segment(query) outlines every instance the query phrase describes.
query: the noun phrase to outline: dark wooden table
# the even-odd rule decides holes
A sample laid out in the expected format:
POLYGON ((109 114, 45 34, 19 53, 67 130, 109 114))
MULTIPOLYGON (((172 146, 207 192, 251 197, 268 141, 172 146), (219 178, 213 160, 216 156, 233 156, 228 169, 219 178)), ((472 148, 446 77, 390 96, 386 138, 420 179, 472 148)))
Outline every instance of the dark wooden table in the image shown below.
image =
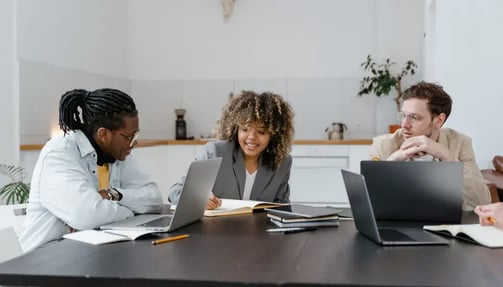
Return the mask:
POLYGON ((450 246, 381 247, 357 233, 352 221, 342 221, 340 227, 321 229, 315 231, 291 234, 269 234, 264 231, 269 225, 264 213, 216 218, 205 218, 201 221, 188 226, 172 234, 189 233, 191 238, 154 246, 150 244, 153 238, 96 246, 69 240, 62 240, 29 253, 0 265, 0 285, 60 286, 287 286, 503 286, 503 249, 491 249, 453 239, 450 246))

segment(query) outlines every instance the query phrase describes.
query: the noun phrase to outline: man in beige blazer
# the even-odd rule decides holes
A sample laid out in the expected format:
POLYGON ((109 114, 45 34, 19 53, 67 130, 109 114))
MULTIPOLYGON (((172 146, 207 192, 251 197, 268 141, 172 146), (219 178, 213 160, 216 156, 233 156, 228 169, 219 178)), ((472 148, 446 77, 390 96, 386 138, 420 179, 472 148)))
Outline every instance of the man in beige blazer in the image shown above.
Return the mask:
POLYGON ((452 99, 440 86, 432 83, 420 82, 404 91, 401 109, 401 128, 394 133, 380 136, 374 138, 369 157, 374 160, 410 160, 461 161, 464 167, 463 210, 472 210, 478 205, 490 203, 490 193, 484 181, 476 163, 471 141, 469 137, 452 129, 442 127, 450 114, 452 106, 452 99))

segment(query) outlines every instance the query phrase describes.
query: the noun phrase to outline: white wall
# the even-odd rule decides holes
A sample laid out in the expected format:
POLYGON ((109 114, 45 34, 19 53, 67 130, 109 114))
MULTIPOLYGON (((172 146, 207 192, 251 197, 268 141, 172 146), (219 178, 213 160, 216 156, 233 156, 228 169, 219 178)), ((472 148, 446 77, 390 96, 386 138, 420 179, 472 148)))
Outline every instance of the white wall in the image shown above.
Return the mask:
POLYGON ((500 29, 503 25, 499 12, 503 11, 502 2, 497 0, 472 1, 468 0, 354 0, 238 0, 229 22, 224 23, 218 0, 17 0, 0 0, 0 31, 3 36, 0 42, 0 86, 2 102, 0 109, 0 124, 3 134, 0 146, 0 161, 16 163, 19 159, 17 126, 21 124, 21 135, 26 139, 44 140, 57 117, 56 99, 65 88, 93 88, 107 85, 131 91, 137 101, 142 119, 142 137, 173 137, 174 107, 186 107, 188 125, 195 136, 208 131, 229 93, 245 88, 270 89, 285 95, 297 111, 297 138, 324 137, 320 130, 333 121, 346 121, 350 126, 349 137, 382 133, 394 109, 391 98, 378 99, 372 96, 357 99, 355 95, 361 75, 360 64, 369 52, 379 58, 392 57, 398 64, 410 58, 425 67, 416 78, 406 80, 406 84, 422 78, 440 82, 454 98, 454 111, 446 125, 471 135, 479 165, 486 168, 494 154, 501 154, 502 137, 499 126, 499 81, 503 42, 500 29), (19 98, 22 105, 18 123, 17 76, 17 56, 20 60, 19 98))
MULTIPOLYGON (((393 103, 390 96, 380 99, 373 96, 356 97, 362 73, 360 65, 369 53, 378 59, 390 57, 401 66, 407 59, 412 59, 421 65, 423 36, 423 1, 375 0, 342 1, 326 0, 268 0, 236 1, 233 15, 226 24, 223 19, 219 1, 196 0, 180 1, 146 1, 129 0, 130 76, 132 80, 132 90, 141 111, 150 111, 142 114, 142 137, 174 137, 174 108, 185 108, 188 134, 198 137, 209 133, 230 93, 238 93, 243 89, 262 91, 269 90, 283 95, 294 107, 296 114, 296 139, 323 139, 327 137, 323 130, 333 122, 345 122, 349 127, 346 138, 367 138, 387 132, 387 125, 396 122, 393 103)), ((418 75, 405 81, 404 86, 421 78, 421 68, 418 75)))
POLYGON ((19 165, 19 99, 17 87, 16 47, 15 42, 16 31, 15 18, 15 12, 16 6, 13 0, 0 1, 0 34, 3 38, 0 42, 0 97, 1 101, 0 108, 0 128, 2 140, 0 142, 0 163, 19 165))
POLYGON ((72 88, 93 88, 108 86, 124 89, 134 97, 140 111, 142 138, 174 138, 174 108, 187 108, 188 134, 196 137, 209 134, 229 93, 249 89, 260 91, 269 90, 279 93, 290 101, 296 112, 296 138, 301 139, 322 139, 327 137, 323 130, 332 122, 345 122, 349 127, 346 138, 367 138, 386 132, 388 124, 394 122, 394 106, 390 96, 380 100, 373 96, 356 98, 358 83, 362 75, 360 64, 369 53, 379 59, 390 57, 400 64, 409 59, 422 63, 423 1, 382 0, 335 1, 331 0, 267 0, 237 1, 231 19, 224 23, 219 1, 197 0, 144 1, 98 0, 20 0, 18 12, 21 105, 28 108, 21 113, 21 139, 23 143, 44 142, 57 126, 57 101, 63 92, 72 88))
POLYGON ((467 0, 443 0, 436 2, 436 63, 435 72, 438 80, 452 97, 454 102, 453 112, 446 125, 467 134, 472 137, 475 152, 479 167, 484 168, 493 166, 490 162, 495 154, 503 154, 503 136, 501 124, 501 82, 503 59, 503 39, 501 35, 503 2, 496 0, 473 1, 467 0))
MULTIPOLYGON (((349 127, 345 138, 367 138, 386 132, 387 124, 394 122, 394 105, 389 96, 379 99, 373 96, 357 97, 358 83, 362 75, 360 64, 369 53, 379 59, 390 57, 399 64, 411 59, 422 65, 423 1, 379 0, 269 0, 237 1, 231 20, 224 23, 219 1, 195 0, 131 0, 127 1, 115 0, 18 0, 17 15, 20 102, 23 108, 20 115, 20 134, 22 143, 44 143, 57 128, 57 105, 59 97, 64 91, 75 88, 115 87, 131 93, 139 106, 143 138, 172 138, 174 134, 174 108, 185 107, 189 134, 196 137, 209 134, 230 93, 248 89, 260 91, 270 90, 281 94, 292 104, 296 113, 296 139, 324 139, 326 135, 323 130, 333 122, 345 122, 349 127)), ((421 70, 417 77, 405 80, 411 82, 421 78, 421 70)))
POLYGON ((129 0, 130 24, 129 28, 130 54, 130 76, 134 79, 161 80, 168 79, 259 78, 344 78, 361 76, 360 64, 369 53, 380 58, 391 57, 399 63, 411 58, 418 62, 422 62, 423 1, 377 0, 344 1, 340 0, 268 0, 236 1, 233 15, 226 24, 223 19, 219 1, 198 0, 174 1, 155 0, 147 1, 129 0))
POLYGON ((20 135, 24 144, 37 143, 43 143, 53 136, 61 133, 58 122, 58 115, 59 101, 62 94, 69 90, 77 88, 84 88, 90 90, 106 87, 116 88, 124 91, 129 94, 131 90, 131 82, 125 78, 118 78, 105 75, 87 72, 80 70, 65 68, 44 63, 23 60, 19 60, 19 71, 21 83, 20 90, 20 105, 23 107, 21 111, 20 135))
POLYGON ((58 105, 60 96, 66 91, 77 88, 82 88, 91 90, 104 87, 117 88, 131 93, 128 64, 128 5, 126 1, 116 0, 42 0, 18 0, 17 14, 20 97, 21 108, 20 121, 20 135, 22 143, 44 143, 54 132, 58 132, 58 105))
POLYGON ((55 66, 115 77, 128 77, 128 7, 126 2, 121 0, 30 0, 18 0, 18 56, 21 60, 45 63, 55 66))
POLYGON ((373 32, 375 7, 374 0, 344 1, 266 0, 236 1, 233 15, 226 24, 223 19, 219 1, 196 0, 182 1, 165 1, 161 0, 145 1, 130 0, 130 12, 132 23, 130 27, 131 77, 137 79, 243 78, 328 77, 354 75, 360 71, 358 64, 375 46, 373 37, 367 37, 373 32))

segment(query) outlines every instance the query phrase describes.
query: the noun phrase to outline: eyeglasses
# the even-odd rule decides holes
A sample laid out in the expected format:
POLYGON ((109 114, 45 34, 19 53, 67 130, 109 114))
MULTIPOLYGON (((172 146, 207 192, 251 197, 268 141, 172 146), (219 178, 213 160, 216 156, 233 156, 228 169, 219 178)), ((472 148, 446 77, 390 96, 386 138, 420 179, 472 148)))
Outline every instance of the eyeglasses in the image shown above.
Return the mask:
POLYGON ((400 115, 402 122, 403 122, 406 118, 408 122, 413 124, 421 121, 425 118, 421 116, 416 114, 406 114, 401 112, 400 115))
POLYGON ((139 135, 140 130, 138 130, 132 135, 128 136, 121 133, 119 133, 120 135, 130 142, 129 147, 133 148, 132 147, 136 144, 137 139, 139 135))

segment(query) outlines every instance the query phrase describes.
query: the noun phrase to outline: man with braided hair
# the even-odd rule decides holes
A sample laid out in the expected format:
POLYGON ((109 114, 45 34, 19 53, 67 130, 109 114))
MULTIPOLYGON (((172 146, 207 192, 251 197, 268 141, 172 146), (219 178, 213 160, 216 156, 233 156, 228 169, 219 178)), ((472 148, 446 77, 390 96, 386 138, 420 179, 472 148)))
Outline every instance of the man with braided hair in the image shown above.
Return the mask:
MULTIPOLYGON (((290 105, 279 95, 269 92, 259 94, 251 91, 244 91, 241 95, 232 99, 224 108, 217 125, 217 131, 220 141, 206 143, 195 159, 199 160, 218 157, 222 157, 222 163, 213 190, 213 194, 208 201, 207 209, 214 209, 221 205, 220 198, 253 200, 285 203, 289 202, 290 189, 288 184, 292 160, 290 154, 294 131, 293 118, 294 114, 290 105)), ((170 202, 177 203, 184 181, 184 176, 177 183, 170 188, 170 202)))
POLYGON ((43 244, 59 239, 65 234, 77 230, 93 229, 108 223, 132 217, 136 213, 159 212, 162 207, 162 196, 156 184, 140 170, 137 163, 130 154, 139 132, 139 121, 135 103, 129 95, 114 89, 102 89, 91 91, 76 89, 65 93, 60 99, 59 114, 59 124, 65 135, 54 138, 47 142, 41 151, 33 173, 27 214, 19 240, 25 253, 43 244))

